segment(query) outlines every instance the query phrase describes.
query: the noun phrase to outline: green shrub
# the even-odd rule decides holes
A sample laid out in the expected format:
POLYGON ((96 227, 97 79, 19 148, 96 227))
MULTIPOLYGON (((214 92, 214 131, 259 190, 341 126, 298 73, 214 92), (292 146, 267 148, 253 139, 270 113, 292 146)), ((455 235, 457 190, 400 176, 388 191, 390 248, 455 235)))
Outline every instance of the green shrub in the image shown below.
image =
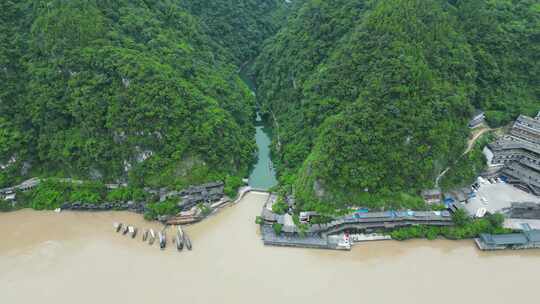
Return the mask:
POLYGON ((71 184, 67 183, 51 181, 44 181, 29 193, 29 201, 30 205, 33 209, 40 210, 52 210, 60 207, 62 203, 68 200, 71 189, 71 184))
POLYGON ((109 191, 106 197, 108 201, 116 202, 123 201, 143 201, 147 199, 149 195, 143 190, 139 188, 133 187, 120 187, 109 191))
POLYGON ((32 203, 31 205, 33 209, 40 210, 52 210, 60 207, 64 200, 64 194, 60 191, 54 189, 44 188, 41 187, 36 190, 32 197, 32 203))
POLYGON ((277 214, 283 215, 284 214, 288 211, 289 207, 283 200, 282 198, 278 198, 277 202, 275 202, 272 206, 272 211, 277 214))
POLYGON ((157 219, 158 216, 167 215, 174 215, 179 214, 180 210, 176 201, 171 200, 167 200, 163 202, 155 202, 147 204, 147 210, 144 215, 145 219, 157 219))
POLYGON ((401 228, 394 230, 390 233, 391 237, 396 240, 404 240, 416 238, 426 238, 432 240, 440 236, 453 240, 466 239, 477 237, 482 233, 497 234, 508 233, 512 231, 501 226, 504 219, 500 214, 491 215, 481 219, 471 220, 470 218, 464 219, 461 213, 453 216, 456 226, 448 227, 416 226, 401 228))
POLYGON ((228 175, 225 179, 224 193, 228 196, 232 198, 236 197, 238 190, 243 184, 242 178, 241 177, 228 175))
POLYGON ((282 231, 283 225, 278 223, 274 223, 272 226, 274 231, 276 235, 280 235, 282 231))
POLYGON ((209 215, 212 211, 212 209, 205 204, 204 203, 200 203, 198 206, 199 210, 200 210, 202 215, 205 216, 209 215))
POLYGON ((309 224, 304 224, 302 223, 297 225, 299 232, 300 237, 306 237, 307 233, 309 230, 309 224))
POLYGON ((0 212, 5 212, 13 210, 13 208, 11 202, 10 202, 3 200, 0 199, 0 212))
POLYGON ((471 219, 463 209, 459 209, 455 211, 452 217, 453 221, 456 225, 456 226, 461 227, 465 226, 471 222, 471 219))
POLYGON ((447 209, 446 205, 442 204, 435 204, 430 206, 430 210, 437 211, 443 211, 447 209))
POLYGON ((107 196, 106 197, 107 201, 114 202, 126 201, 130 200, 131 196, 131 195, 128 188, 124 187, 119 187, 121 188, 114 189, 108 192, 107 196))
POLYGON ((89 189, 75 189, 70 193, 69 197, 69 201, 74 202, 78 202, 96 204, 102 201, 99 193, 94 192, 89 189))

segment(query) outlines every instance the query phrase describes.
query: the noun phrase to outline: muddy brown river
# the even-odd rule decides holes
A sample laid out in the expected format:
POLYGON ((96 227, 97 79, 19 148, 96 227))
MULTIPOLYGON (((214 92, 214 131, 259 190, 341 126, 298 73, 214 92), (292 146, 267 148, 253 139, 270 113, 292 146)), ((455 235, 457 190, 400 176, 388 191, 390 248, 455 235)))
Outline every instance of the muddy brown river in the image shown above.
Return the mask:
POLYGON ((238 205, 230 207, 205 221, 185 229, 194 243, 194 251, 178 253, 170 246, 163 251, 142 242, 139 236, 136 240, 115 233, 112 228, 113 221, 127 222, 140 228, 161 226, 147 223, 138 215, 123 212, 91 213, 64 212, 59 214, 26 210, 0 215, 0 303, 264 303, 395 303, 516 303, 523 301, 533 302, 540 279, 540 251, 529 251, 486 253, 478 251, 471 241, 456 242, 444 241, 377 242, 359 245, 349 252, 267 247, 263 246, 254 220, 267 196, 253 193, 248 195, 238 205))

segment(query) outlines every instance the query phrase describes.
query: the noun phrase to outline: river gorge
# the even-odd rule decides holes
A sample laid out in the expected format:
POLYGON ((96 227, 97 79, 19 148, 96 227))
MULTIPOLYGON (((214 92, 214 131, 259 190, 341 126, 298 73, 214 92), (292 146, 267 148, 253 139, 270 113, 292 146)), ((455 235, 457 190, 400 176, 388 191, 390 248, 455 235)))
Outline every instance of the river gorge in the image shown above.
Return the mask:
MULTIPOLYGON (((238 203, 197 224, 185 228, 194 245, 193 251, 176 252, 173 245, 162 251, 141 241, 140 236, 135 239, 115 233, 112 226, 113 222, 128 223, 141 229, 148 228, 161 229, 161 223, 144 221, 141 215, 127 212, 60 212, 22 210, 9 213, 0 213, 0 228, 3 233, 0 244, 0 302, 5 303, 142 303, 162 302, 215 303, 339 303, 456 303, 508 303, 530 299, 538 280, 540 251, 480 252, 472 241, 422 240, 402 242, 390 241, 370 242, 355 246, 350 252, 271 247, 264 246, 255 219, 269 195, 252 191, 238 203)), ((249 185, 254 188, 268 189, 277 183, 270 155, 270 138, 259 117, 255 136, 258 148, 258 159, 249 178, 249 185)))

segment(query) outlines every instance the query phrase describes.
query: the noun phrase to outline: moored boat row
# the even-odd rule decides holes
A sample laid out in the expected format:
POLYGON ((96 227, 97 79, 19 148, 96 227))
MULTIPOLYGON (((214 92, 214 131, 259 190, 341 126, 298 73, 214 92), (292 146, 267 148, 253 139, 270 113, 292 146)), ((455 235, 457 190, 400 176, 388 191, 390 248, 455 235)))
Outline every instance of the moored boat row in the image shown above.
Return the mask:
MULTIPOLYGON (((149 245, 153 245, 156 239, 159 241, 159 245, 160 249, 165 249, 167 245, 167 240, 165 228, 160 231, 156 234, 153 229, 144 229, 142 233, 141 232, 143 242, 148 242, 149 245)), ((187 235, 180 226, 176 226, 176 234, 172 241, 176 244, 177 251, 181 251, 185 248, 192 251, 192 245, 191 241, 187 235)), ((133 239, 136 238, 138 232, 138 228, 130 225, 117 222, 113 223, 114 230, 118 233, 122 233, 123 236, 129 234, 133 239)))

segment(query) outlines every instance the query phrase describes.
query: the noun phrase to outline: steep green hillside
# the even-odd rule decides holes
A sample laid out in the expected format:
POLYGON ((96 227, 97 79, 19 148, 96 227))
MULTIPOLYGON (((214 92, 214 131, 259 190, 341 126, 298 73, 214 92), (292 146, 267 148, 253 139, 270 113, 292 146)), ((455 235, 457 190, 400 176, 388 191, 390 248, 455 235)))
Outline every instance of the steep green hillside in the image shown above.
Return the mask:
POLYGON ((51 1, 3 1, 1 5, 0 58, 1 76, 0 93, 0 163, 5 165, 12 159, 17 161, 0 173, 0 185, 29 176, 52 175, 99 179, 107 181, 129 177, 131 182, 150 185, 178 185, 231 175, 245 176, 255 149, 253 138, 254 98, 236 73, 238 68, 232 61, 233 53, 207 34, 203 24, 173 0, 148 1, 55 0, 51 1))
POLYGON ((533 115, 540 109, 540 3, 534 0, 490 1, 461 0, 457 2, 457 12, 463 32, 469 43, 473 52, 476 70, 478 75, 475 82, 476 88, 472 102, 475 106, 486 110, 487 118, 492 125, 496 126, 508 123, 520 114, 533 115))
POLYGON ((262 106, 266 120, 274 125, 273 153, 283 186, 295 193, 302 208, 335 208, 357 203, 378 207, 418 207, 418 190, 433 186, 436 176, 462 153, 468 133, 467 121, 476 108, 484 109, 492 126, 508 123, 519 113, 532 114, 540 109, 540 6, 536 0, 303 0, 288 1, 274 0, 157 0, 70 0, 11 0, 0 2, 0 187, 31 176, 61 176, 104 181, 126 180, 135 185, 166 186, 245 176, 254 156, 255 99, 238 75, 239 68, 256 57, 257 100, 262 106))
POLYGON ((394 195, 400 192, 416 193, 420 189, 432 186, 438 173, 462 153, 468 133, 467 121, 476 106, 487 110, 491 121, 506 122, 520 112, 531 112, 539 108, 538 84, 539 80, 538 65, 539 10, 535 1, 476 1, 410 0, 369 1, 358 0, 319 1, 307 1, 296 15, 290 17, 286 26, 267 43, 257 63, 258 96, 268 115, 276 118, 275 155, 282 181, 293 182, 295 192, 304 208, 320 207, 319 202, 326 202, 328 206, 341 207, 354 203, 368 203, 372 207, 388 205, 415 205, 416 201, 409 202, 394 195))

